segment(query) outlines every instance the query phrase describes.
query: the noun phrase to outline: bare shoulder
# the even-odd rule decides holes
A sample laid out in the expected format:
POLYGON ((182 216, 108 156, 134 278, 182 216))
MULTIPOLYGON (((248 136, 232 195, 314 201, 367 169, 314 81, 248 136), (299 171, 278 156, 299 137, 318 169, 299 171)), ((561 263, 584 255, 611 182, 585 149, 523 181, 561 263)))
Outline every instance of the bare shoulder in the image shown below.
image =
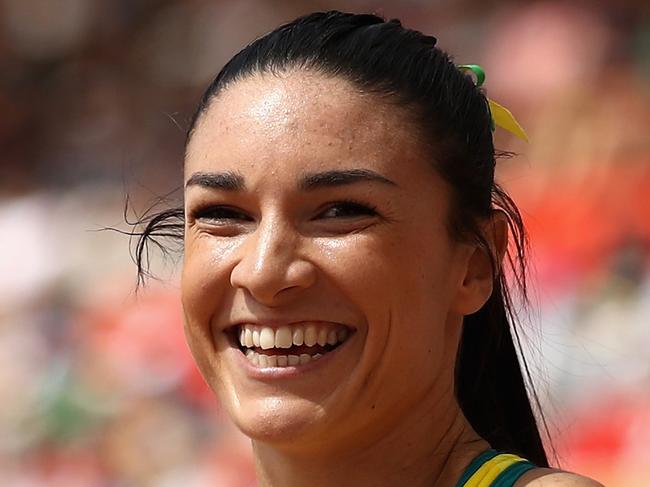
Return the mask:
POLYGON ((527 473, 516 483, 516 487, 606 487, 600 483, 592 479, 573 473, 555 469, 547 468, 538 468, 527 473))

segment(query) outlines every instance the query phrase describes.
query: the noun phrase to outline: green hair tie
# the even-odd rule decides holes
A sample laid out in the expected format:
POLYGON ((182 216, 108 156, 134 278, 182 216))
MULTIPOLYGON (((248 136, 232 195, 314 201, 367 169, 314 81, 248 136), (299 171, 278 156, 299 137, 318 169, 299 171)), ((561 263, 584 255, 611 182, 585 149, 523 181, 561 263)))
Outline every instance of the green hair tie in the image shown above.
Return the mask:
POLYGON ((481 87, 484 82, 486 77, 484 69, 480 66, 475 64, 468 64, 466 65, 459 65, 458 68, 462 71, 470 71, 475 74, 476 79, 475 84, 477 87, 481 87))

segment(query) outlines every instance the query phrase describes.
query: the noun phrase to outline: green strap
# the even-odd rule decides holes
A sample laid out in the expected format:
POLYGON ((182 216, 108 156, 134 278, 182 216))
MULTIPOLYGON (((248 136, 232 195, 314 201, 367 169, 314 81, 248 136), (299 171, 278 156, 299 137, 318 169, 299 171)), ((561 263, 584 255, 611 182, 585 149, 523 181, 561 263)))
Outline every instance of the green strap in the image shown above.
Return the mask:
POLYGON ((520 461, 510 466, 500 473, 490 487, 512 487, 515 483, 523 474, 536 467, 535 465, 527 461, 520 461))
POLYGON ((463 474, 457 483, 455 487, 463 487, 472 475, 486 462, 490 460, 500 453, 493 449, 489 449, 478 456, 473 460, 465 470, 463 474))

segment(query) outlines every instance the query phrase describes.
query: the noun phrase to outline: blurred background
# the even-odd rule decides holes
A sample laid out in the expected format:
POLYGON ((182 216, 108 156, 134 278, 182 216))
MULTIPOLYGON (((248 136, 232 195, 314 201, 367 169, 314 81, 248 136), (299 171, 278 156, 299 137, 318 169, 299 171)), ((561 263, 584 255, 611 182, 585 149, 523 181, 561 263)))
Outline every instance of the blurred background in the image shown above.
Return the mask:
POLYGON ((561 464, 615 487, 650 486, 650 107, 650 2, 591 2, 468 0, 337 1, 181 0, 0 0, 0 435, 0 486, 216 486, 235 487, 255 484, 248 442, 230 425, 194 367, 183 339, 178 291, 178 260, 152 255, 153 269, 162 279, 135 296, 135 268, 130 258, 128 236, 97 230, 108 225, 129 231, 123 217, 127 193, 131 200, 130 220, 165 194, 169 204, 180 204, 184 131, 201 92, 227 59, 253 38, 302 13, 329 8, 380 13, 438 37, 440 46, 453 54, 458 63, 478 62, 486 68, 488 96, 511 108, 528 131, 532 142, 524 144, 497 130, 497 147, 520 154, 499 163, 499 178, 521 208, 531 236, 533 307, 524 317, 529 355, 561 464))

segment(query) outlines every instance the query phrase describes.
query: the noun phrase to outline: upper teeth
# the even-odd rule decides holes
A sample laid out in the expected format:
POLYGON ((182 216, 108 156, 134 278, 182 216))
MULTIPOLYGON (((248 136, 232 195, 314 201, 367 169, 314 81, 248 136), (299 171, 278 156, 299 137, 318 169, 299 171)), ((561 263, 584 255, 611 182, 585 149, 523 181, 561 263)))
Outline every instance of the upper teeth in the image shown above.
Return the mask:
POLYGON ((239 341, 241 345, 248 348, 257 347, 264 349, 279 348, 286 349, 299 345, 313 346, 317 344, 323 346, 336 344, 344 341, 348 335, 348 331, 344 326, 318 323, 306 323, 276 328, 249 324, 241 326, 239 332, 239 341))

